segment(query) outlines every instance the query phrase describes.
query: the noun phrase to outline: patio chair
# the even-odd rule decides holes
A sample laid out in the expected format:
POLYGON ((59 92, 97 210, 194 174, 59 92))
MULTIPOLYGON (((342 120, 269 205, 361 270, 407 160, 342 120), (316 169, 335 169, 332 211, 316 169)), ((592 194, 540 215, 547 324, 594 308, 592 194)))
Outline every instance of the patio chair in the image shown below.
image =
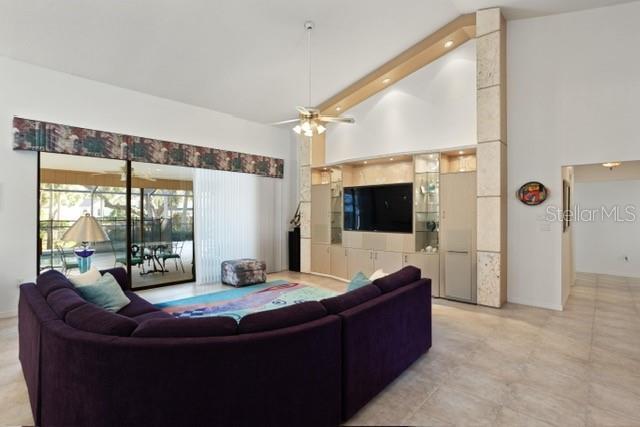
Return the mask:
POLYGON ((166 259, 173 259, 175 264, 176 271, 178 271, 178 261, 179 261, 182 272, 185 273, 183 262, 181 256, 184 245, 184 241, 178 242, 172 242, 172 248, 170 252, 161 252, 158 257, 162 260, 163 268, 166 271, 166 259))
POLYGON ((115 259, 114 263, 114 267, 116 267, 119 262, 122 266, 126 267, 127 261, 126 253, 117 253, 116 249, 112 240, 108 241, 110 242, 113 254, 115 259))
MULTIPOLYGON (((130 249, 131 253, 131 262, 132 266, 137 266, 142 269, 143 274, 144 272, 144 257, 140 255, 140 248, 137 244, 133 244, 130 249)), ((122 253, 118 253, 115 248, 112 241, 111 242, 112 251, 115 258, 114 266, 115 268, 119 262, 125 269, 127 264, 127 259, 126 254, 122 253)))
POLYGON ((144 265, 145 257, 142 252, 139 246, 135 244, 132 244, 130 249, 131 255, 131 265, 133 266, 137 266, 142 269, 141 274, 145 273, 144 265))
POLYGON ((79 264, 75 255, 70 256, 66 254, 63 247, 59 244, 57 244, 56 249, 58 253, 61 260, 62 269, 64 274, 67 275, 69 271, 75 269, 79 269, 79 264))

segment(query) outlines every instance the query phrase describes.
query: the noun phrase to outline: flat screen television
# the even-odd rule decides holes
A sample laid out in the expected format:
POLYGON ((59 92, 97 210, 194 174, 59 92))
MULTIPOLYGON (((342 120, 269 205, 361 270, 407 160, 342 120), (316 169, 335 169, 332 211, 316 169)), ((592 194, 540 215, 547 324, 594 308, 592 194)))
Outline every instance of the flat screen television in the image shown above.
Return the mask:
POLYGON ((413 229, 413 184, 409 183, 398 184, 352 187, 345 187, 343 197, 344 229, 350 231, 366 231, 412 233, 413 229))

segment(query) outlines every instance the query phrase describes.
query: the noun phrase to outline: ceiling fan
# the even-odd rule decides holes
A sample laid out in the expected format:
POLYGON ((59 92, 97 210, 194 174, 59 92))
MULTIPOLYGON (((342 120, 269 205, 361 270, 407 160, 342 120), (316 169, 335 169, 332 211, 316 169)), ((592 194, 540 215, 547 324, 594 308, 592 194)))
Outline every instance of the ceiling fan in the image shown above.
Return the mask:
MULTIPOLYGON (((310 137, 324 133, 326 130, 325 123, 355 123, 355 119, 351 117, 341 117, 321 114, 317 108, 297 106, 296 108, 299 114, 297 118, 273 123, 273 125, 279 125, 293 123, 298 123, 293 128, 295 133, 310 137)), ((308 105, 311 105, 311 33, 315 24, 311 21, 305 21, 304 26, 307 33, 307 71, 308 93, 308 105)))
MULTIPOLYGON (((109 175, 120 174, 120 180, 124 182, 127 178, 127 166, 123 166, 117 171, 104 171, 91 174, 95 176, 102 175, 109 175)), ((132 167, 131 172, 132 170, 132 177, 143 179, 149 181, 157 181, 157 179, 153 177, 148 173, 139 174, 134 171, 136 170, 132 167)))

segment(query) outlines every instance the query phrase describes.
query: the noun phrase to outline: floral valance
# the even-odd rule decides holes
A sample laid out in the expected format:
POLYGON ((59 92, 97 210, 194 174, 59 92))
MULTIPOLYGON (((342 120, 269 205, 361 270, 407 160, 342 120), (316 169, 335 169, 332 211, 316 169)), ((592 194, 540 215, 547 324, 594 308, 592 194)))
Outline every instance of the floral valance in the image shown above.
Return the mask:
POLYGON ((283 178, 284 160, 276 158, 166 141, 103 131, 82 128, 59 124, 14 117, 13 123, 14 131, 14 150, 24 150, 76 155, 159 164, 247 173, 276 178, 283 178))

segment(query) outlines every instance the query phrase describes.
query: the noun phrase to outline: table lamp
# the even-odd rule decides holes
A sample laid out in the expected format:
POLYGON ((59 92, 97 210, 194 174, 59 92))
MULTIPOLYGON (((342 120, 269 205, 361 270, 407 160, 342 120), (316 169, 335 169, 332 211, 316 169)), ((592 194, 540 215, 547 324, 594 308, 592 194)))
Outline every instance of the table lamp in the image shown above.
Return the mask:
POLYGON ((86 212, 66 231, 62 237, 62 241, 73 242, 81 242, 82 247, 74 249, 74 253, 77 255, 79 268, 81 273, 88 271, 91 265, 91 257, 96 250, 89 247, 89 242, 101 242, 110 240, 106 232, 93 216, 86 212))

